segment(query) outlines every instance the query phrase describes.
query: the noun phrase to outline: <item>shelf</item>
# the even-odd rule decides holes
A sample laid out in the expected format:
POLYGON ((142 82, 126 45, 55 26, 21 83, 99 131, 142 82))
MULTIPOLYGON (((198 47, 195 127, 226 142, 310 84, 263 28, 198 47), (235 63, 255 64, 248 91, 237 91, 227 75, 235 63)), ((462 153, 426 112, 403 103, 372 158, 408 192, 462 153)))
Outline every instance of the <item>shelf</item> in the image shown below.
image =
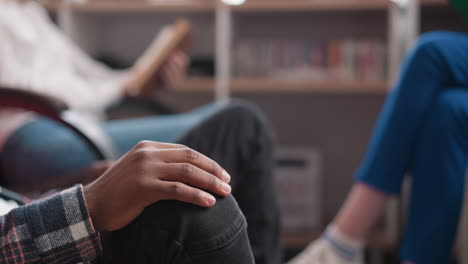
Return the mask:
MULTIPOLYGON (((106 13, 121 12, 188 12, 214 12, 217 1, 209 0, 156 0, 150 1, 136 0, 120 0, 116 1, 106 0, 100 0, 96 1, 90 0, 89 2, 72 4, 72 8, 76 11, 83 12, 102 12, 106 13)), ((290 0, 286 1, 278 0, 248 0, 245 4, 232 7, 233 11, 242 12, 258 12, 281 11, 287 12, 298 11, 322 11, 341 10, 345 11, 366 10, 383 10, 389 7, 390 0, 290 0)), ((41 2, 51 11, 57 10, 61 0, 42 0, 41 2)), ((446 5, 448 0, 422 0, 422 5, 433 6, 446 5)))
MULTIPOLYGON (((270 0, 269 1, 263 0, 247 0, 247 2, 240 6, 234 6, 232 10, 250 12, 269 11, 336 11, 341 10, 345 11, 368 10, 383 10, 388 8, 390 4, 390 0, 290 0, 286 1, 270 0)), ((421 0, 422 5, 442 5, 447 4, 447 0, 421 0)))
POLYGON ((371 81, 367 82, 355 81, 301 81, 285 80, 263 79, 239 79, 232 82, 232 90, 235 92, 292 92, 315 93, 386 93, 387 89, 387 85, 385 81, 371 81))
MULTIPOLYGON (((195 13, 214 12, 215 6, 214 2, 210 1, 178 0, 172 0, 174 1, 166 0, 144 1, 136 0, 138 1, 123 0, 118 1, 92 1, 85 3, 75 3, 71 5, 73 10, 79 12, 88 12, 111 13, 137 13, 142 12, 159 13, 157 12, 166 13, 195 13)), ((55 11, 60 7, 60 0, 47 1, 49 0, 44 0, 42 1, 48 10, 55 11)))
MULTIPOLYGON (((258 78, 256 79, 252 78, 250 79, 237 79, 233 80, 231 86, 233 93, 358 93, 381 94, 385 94, 388 90, 388 86, 386 81, 368 81, 364 82, 358 81, 298 81, 284 80, 264 79, 258 78)), ((213 92, 214 88, 214 80, 209 78, 190 78, 174 90, 176 92, 213 92)))
POLYGON ((176 87, 172 90, 175 92, 213 92, 214 90, 214 79, 210 78, 191 77, 186 80, 177 87, 176 87))
POLYGON ((245 4, 238 6, 234 6, 232 10, 239 11, 247 11, 251 12, 264 11, 311 11, 318 10, 316 11, 325 10, 353 10, 384 9, 388 7, 388 0, 292 0, 284 1, 272 0, 268 1, 264 0, 248 0, 245 4))

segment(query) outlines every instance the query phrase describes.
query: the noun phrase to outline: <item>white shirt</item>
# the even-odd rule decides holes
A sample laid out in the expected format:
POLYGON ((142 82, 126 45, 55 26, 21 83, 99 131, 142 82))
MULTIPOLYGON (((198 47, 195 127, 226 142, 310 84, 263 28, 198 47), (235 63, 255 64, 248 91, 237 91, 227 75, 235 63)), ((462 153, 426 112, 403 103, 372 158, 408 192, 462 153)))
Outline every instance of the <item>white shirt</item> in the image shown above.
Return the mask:
MULTIPOLYGON (((120 97, 122 92, 122 83, 126 72, 114 71, 95 61, 64 35, 49 18, 46 10, 38 4, 30 1, 24 2, 5 0, 0 0, 0 86, 28 90, 37 92, 58 98, 66 102, 73 109, 91 116, 99 116, 107 106, 120 97)), ((6 133, 7 122, 13 123, 18 122, 10 115, 6 116, 0 112, 0 146, 1 144, 1 136, 6 133)))

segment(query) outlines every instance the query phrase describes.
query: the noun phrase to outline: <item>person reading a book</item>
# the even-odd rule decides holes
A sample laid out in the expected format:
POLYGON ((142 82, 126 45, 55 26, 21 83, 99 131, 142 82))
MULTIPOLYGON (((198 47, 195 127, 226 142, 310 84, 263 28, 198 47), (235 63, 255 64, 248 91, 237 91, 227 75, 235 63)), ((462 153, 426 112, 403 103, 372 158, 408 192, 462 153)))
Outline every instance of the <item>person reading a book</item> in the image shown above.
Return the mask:
MULTIPOLYGON (((399 79, 387 98, 381 113, 364 159, 356 175, 356 181, 340 211, 320 239, 312 243, 288 264, 354 264, 363 263, 363 247, 366 239, 379 217, 383 213, 386 203, 392 196, 400 194, 402 182, 406 172, 412 173, 412 186, 409 213, 400 255, 402 263, 429 264, 438 264, 451 263, 451 254, 462 206, 468 155, 468 35, 459 33, 443 32, 434 32, 422 35, 414 49, 409 53, 402 67, 399 79)), ((459 0, 456 5, 467 8, 464 12, 468 17, 468 2, 459 0)))
MULTIPOLYGON (((0 86, 34 91, 62 99, 75 111, 97 121, 113 142, 121 156, 132 149, 140 140, 150 140, 160 142, 176 142, 192 148, 216 161, 232 175, 231 185, 233 194, 248 222, 248 235, 256 263, 276 264, 280 262, 281 256, 279 233, 279 216, 272 177, 273 161, 273 139, 271 129, 266 120, 257 108, 242 102, 230 102, 226 104, 211 104, 185 114, 113 121, 107 122, 100 119, 105 109, 124 95, 128 86, 132 87, 133 80, 138 79, 138 71, 113 71, 91 59, 73 43, 51 22, 45 9, 35 2, 27 1, 0 0, 0 86)), ((0 113, 0 155, 3 185, 16 189, 47 182, 63 182, 65 176, 84 169, 93 174, 88 181, 98 177, 99 182, 107 173, 100 177, 101 173, 112 166, 112 162, 96 163, 97 158, 88 145, 67 128, 47 119, 22 112, 4 112, 0 113)), ((170 87, 184 76, 187 60, 185 54, 176 52, 169 57, 155 77, 170 87)), ((153 253, 146 248, 139 249, 138 243, 129 243, 128 247, 140 252, 142 259, 153 253)), ((157 249, 170 254, 177 254, 180 245, 169 245, 157 249)), ((128 233, 124 240, 135 241, 131 234, 147 239, 157 239, 147 237, 142 230, 128 233)), ((131 169, 123 169, 121 164, 129 164, 126 155, 112 167, 131 173, 131 169)), ((46 205, 33 210, 35 215, 46 214, 46 205)), ((181 205, 180 214, 194 210, 181 205)), ((149 225, 134 224, 135 231, 149 225)), ((18 217, 14 214, 4 219, 4 224, 8 224, 5 220, 18 217)), ((161 216, 161 224, 165 225, 167 219, 161 216)), ((126 201, 119 198, 123 206, 127 206, 126 201)), ((133 197, 125 196, 129 204, 133 197)), ((167 235, 161 230, 161 240, 167 235)), ((71 199, 82 199, 73 194, 71 199)), ((144 261, 129 261, 135 263, 147 263, 144 261)), ((103 182, 112 183, 111 177, 103 182)), ((120 195, 118 189, 114 188, 116 195, 120 195)), ((78 183, 75 178, 69 183, 78 183)), ((46 248, 48 242, 40 245, 46 248)), ((147 200, 148 204, 157 200, 147 200)), ((176 223, 174 216, 170 222, 176 223)), ((167 260, 173 259, 167 254, 167 260)), ((115 168, 114 173, 119 173, 115 168)))

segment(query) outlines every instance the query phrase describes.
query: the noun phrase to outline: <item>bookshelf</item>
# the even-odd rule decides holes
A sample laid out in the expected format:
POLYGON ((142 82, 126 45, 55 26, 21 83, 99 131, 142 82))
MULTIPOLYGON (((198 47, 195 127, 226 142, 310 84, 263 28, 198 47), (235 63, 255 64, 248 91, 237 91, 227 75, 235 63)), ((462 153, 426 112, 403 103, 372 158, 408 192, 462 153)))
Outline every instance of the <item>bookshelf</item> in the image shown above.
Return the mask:
MULTIPOLYGON (((151 1, 137 0, 132 1, 126 0, 102 0, 74 1, 68 3, 67 10, 73 13, 82 13, 133 14, 137 13, 146 14, 208 14, 215 15, 215 55, 218 75, 214 79, 206 78, 193 78, 181 85, 175 90, 179 92, 193 91, 206 93, 215 90, 216 98, 221 100, 230 96, 230 92, 276 93, 281 92, 310 93, 323 93, 327 92, 334 93, 385 93, 389 88, 388 84, 393 80, 399 63, 398 54, 402 53, 398 49, 400 40, 391 32, 396 32, 392 28, 400 18, 392 15, 395 11, 393 5, 387 0, 290 0, 286 1, 272 0, 248 0, 245 4, 238 6, 226 6, 214 0, 155 0, 151 1), (261 14, 301 12, 349 12, 353 11, 364 12, 388 12, 389 14, 388 30, 389 34, 387 38, 389 63, 388 61, 389 80, 371 81, 332 81, 328 82, 296 81, 277 80, 266 78, 239 78, 232 75, 232 45, 234 36, 233 31, 236 26, 236 16, 244 14, 261 14)), ((60 9, 62 0, 41 0, 53 13, 60 9)), ((441 6, 446 5, 446 0, 420 0, 423 6, 441 6)))
MULTIPOLYGON (((334 11, 343 11, 388 10, 391 14, 392 4, 387 0, 291 0, 287 1, 269 0, 250 0, 240 6, 234 6, 230 7, 219 4, 214 0, 161 0, 145 1, 141 0, 131 1, 121 0, 117 1, 103 0, 82 1, 70 2, 69 8, 72 12, 85 13, 91 12, 106 13, 133 13, 137 12, 146 13, 214 13, 217 15, 216 21, 229 21, 223 24, 216 22, 217 31, 222 32, 232 32, 232 16, 241 13, 276 12, 311 12, 334 11)), ((249 80, 235 80, 233 81, 225 80, 219 83, 229 83, 233 85, 232 90, 237 90, 248 91, 247 89, 243 89, 242 84, 250 83, 255 85, 250 91, 263 91, 262 87, 275 82, 273 80, 263 79, 265 85, 259 84, 261 80, 257 78, 255 81, 249 80)), ((354 82, 343 89, 330 89, 331 92, 347 91, 351 88, 357 92, 368 92, 367 87, 376 87, 375 83, 358 83, 354 82)), ((224 51, 230 53, 230 49, 225 48, 226 43, 232 43, 232 33, 230 34, 224 34, 223 38, 217 37, 217 50, 224 49, 224 51), (220 46, 220 42, 225 43, 220 46)), ((290 91, 308 92, 315 91, 324 92, 319 88, 315 85, 309 89, 303 89, 307 82, 301 84, 293 83, 293 87, 290 91)), ((58 11, 61 2, 60 0, 41 0, 51 11, 58 11)), ((420 0, 422 5, 427 6, 439 6, 446 5, 447 0, 420 0)), ((392 40, 395 36, 389 36, 389 46, 397 47, 398 40, 392 40)), ((232 62, 228 61, 218 67, 231 70, 231 67, 226 65, 232 62)), ((206 91, 206 89, 197 89, 200 82, 194 82, 194 90, 199 91, 206 91)), ((223 56, 233 58, 231 54, 222 54, 225 52, 218 52, 218 56, 223 56)), ((388 51, 391 60, 397 52, 398 51, 388 51)), ((394 68, 399 63, 389 61, 390 68, 394 68)), ((332 83, 323 87, 335 87, 337 83, 332 83)), ((273 90, 278 92, 278 85, 273 85, 273 90)), ((383 80, 379 83, 389 83, 390 81, 383 80)), ((226 92, 221 93, 228 97, 230 93, 226 92)), ((186 83, 182 87, 187 88, 190 83, 186 83)), ((231 79, 230 73, 224 77, 231 79)), ((291 84, 286 81, 281 84, 291 84)), ((377 90, 383 90, 380 85, 377 90)), ((393 23, 394 22, 390 22, 390 27, 393 23)), ((181 92, 186 89, 180 89, 181 92)))
MULTIPOLYGON (((244 5, 232 7, 232 10, 238 12, 264 12, 279 11, 283 12, 296 11, 316 11, 339 10, 347 11, 360 10, 381 10, 389 8, 389 1, 385 0, 335 0, 331 1, 327 0, 290 0, 286 1, 270 0, 249 0, 244 5)), ((212 0, 177 0, 173 1, 169 0, 141 1, 143 0, 131 1, 119 1, 101 0, 96 2, 71 3, 71 5, 74 10, 81 12, 102 12, 106 13, 119 12, 213 12, 216 10, 216 3, 212 0)), ((50 11, 57 11, 61 2, 58 0, 40 0, 50 11)), ((422 0, 421 3, 426 6, 439 6, 447 4, 447 0, 422 0)))
MULTIPOLYGON (((81 2, 67 2, 66 7, 61 0, 43 0, 45 5, 52 11, 66 12, 76 14, 104 13, 111 14, 154 14, 180 13, 189 14, 215 14, 215 59, 218 73, 213 80, 197 78, 183 84, 177 91, 182 92, 187 91, 208 92, 214 88, 216 98, 220 100, 228 98, 231 92, 274 92, 322 93, 326 92, 335 93, 383 93, 388 88, 386 80, 367 82, 352 81, 348 82, 337 82, 285 81, 263 78, 233 78, 231 63, 232 58, 233 28, 235 24, 235 15, 249 13, 294 12, 353 11, 370 11, 375 10, 384 11, 390 8, 389 0, 292 0, 288 1, 268 0, 250 0, 240 6, 227 6, 213 0, 158 0, 148 1, 138 0, 134 1, 122 0, 115 1, 103 0, 93 0, 81 2)), ((429 0, 433 5, 436 1, 441 2, 441 0, 429 0)))

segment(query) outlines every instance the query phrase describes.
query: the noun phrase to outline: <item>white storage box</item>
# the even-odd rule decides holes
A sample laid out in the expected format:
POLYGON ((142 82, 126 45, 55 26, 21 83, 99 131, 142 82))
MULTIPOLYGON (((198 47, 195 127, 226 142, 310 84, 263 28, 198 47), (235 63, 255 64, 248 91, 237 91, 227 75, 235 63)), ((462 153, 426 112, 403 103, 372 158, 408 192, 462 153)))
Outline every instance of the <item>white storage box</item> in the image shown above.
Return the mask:
POLYGON ((302 148, 282 147, 277 151, 277 166, 276 177, 279 201, 282 217, 282 223, 283 231, 288 233, 307 232, 317 230, 321 225, 321 192, 322 186, 321 182, 322 174, 322 159, 318 149, 302 148))

